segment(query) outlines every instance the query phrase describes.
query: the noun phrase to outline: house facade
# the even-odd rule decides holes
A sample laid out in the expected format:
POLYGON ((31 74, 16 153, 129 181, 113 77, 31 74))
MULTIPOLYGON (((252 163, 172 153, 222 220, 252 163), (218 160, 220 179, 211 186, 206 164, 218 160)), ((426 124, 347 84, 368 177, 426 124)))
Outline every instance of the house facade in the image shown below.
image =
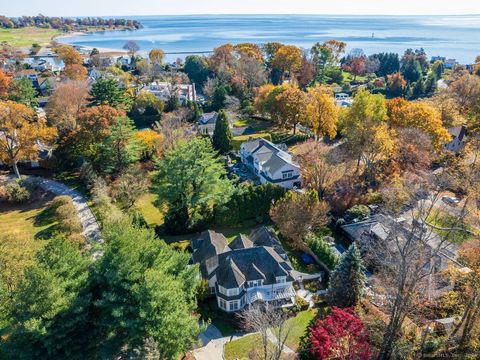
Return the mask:
POLYGON ((172 84, 168 82, 153 82, 139 88, 138 92, 147 91, 155 95, 159 99, 166 102, 173 96, 175 96, 179 99, 180 103, 185 104, 190 101, 192 102, 196 101, 196 95, 195 86, 190 84, 172 84))
POLYGON ((199 263, 202 277, 207 280, 211 294, 215 294, 219 308, 226 312, 234 312, 239 311, 256 302, 267 302, 275 307, 286 307, 295 305, 295 291, 292 284, 295 279, 295 273, 287 256, 275 234, 264 226, 253 230, 249 237, 238 235, 229 245, 224 235, 211 231, 203 232, 198 239, 192 241, 192 262, 199 263))
POLYGON ((293 161, 292 155, 285 151, 269 141, 261 138, 242 143, 240 147, 240 153, 241 161, 254 173, 259 177, 262 184, 271 183, 275 184, 287 189, 297 188, 301 188, 301 178, 299 165, 293 161))
POLYGON ((459 126, 448 129, 449 132, 452 137, 451 141, 447 144, 445 145, 445 149, 449 151, 451 151, 455 153, 459 153, 465 146, 467 138, 467 130, 466 126, 462 125, 463 126, 459 126))

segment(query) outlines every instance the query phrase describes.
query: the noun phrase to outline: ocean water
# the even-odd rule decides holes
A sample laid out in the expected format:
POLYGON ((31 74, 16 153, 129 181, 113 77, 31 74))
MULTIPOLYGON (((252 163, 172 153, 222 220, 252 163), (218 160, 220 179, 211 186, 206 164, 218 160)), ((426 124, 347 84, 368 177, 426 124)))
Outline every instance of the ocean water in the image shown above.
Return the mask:
POLYGON ((167 60, 172 61, 179 57, 183 58, 190 53, 211 51, 215 47, 225 43, 255 42, 259 44, 275 41, 299 46, 308 50, 314 43, 334 39, 346 42, 349 50, 360 47, 366 54, 381 52, 392 52, 403 53, 405 49, 423 47, 429 56, 443 56, 456 59, 463 64, 472 63, 476 56, 480 54, 480 15, 458 16, 357 16, 293 15, 191 15, 187 16, 154 16, 132 17, 143 24, 145 28, 134 31, 107 31, 61 39, 60 42, 92 47, 119 49, 129 40, 137 41, 143 54, 154 48, 162 48, 167 54, 167 60))

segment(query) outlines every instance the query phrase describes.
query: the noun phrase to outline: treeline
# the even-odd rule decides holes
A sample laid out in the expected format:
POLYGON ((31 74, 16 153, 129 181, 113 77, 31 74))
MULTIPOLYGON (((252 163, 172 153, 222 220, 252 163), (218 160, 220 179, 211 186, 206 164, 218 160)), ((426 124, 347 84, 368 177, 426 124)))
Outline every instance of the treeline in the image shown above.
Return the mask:
POLYGON ((0 16, 0 28, 16 28, 33 27, 58 29, 68 31, 78 29, 85 27, 125 27, 134 29, 138 29, 142 27, 141 23, 135 20, 115 18, 106 19, 98 17, 73 18, 57 17, 51 17, 41 15, 34 16, 10 17, 0 16))

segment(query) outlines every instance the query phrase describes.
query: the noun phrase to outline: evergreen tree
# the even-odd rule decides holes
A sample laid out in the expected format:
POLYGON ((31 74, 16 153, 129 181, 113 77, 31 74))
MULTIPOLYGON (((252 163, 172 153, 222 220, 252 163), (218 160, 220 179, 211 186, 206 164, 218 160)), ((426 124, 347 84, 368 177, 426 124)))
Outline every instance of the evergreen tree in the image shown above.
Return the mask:
POLYGON ((195 294, 200 283, 198 267, 188 265, 189 257, 187 253, 178 252, 156 238, 153 231, 133 225, 129 219, 124 218, 105 225, 103 234, 107 244, 104 255, 99 261, 97 272, 99 298, 95 303, 99 312, 98 320, 102 342, 99 347, 105 358, 112 358, 123 348, 143 348, 147 339, 150 343, 149 347, 155 348, 161 359, 173 359, 180 353, 186 351, 199 333, 198 319, 194 314, 196 306, 195 294))
POLYGON ((116 80, 112 78, 101 78, 92 85, 90 93, 91 97, 92 105, 108 105, 113 107, 117 107, 121 105, 125 105, 127 103, 127 99, 123 91, 116 80))
POLYGON ((402 74, 407 81, 411 83, 412 83, 416 82, 420 80, 422 76, 422 69, 421 65, 419 61, 413 58, 411 58, 405 63, 401 70, 402 74))
POLYGON ((432 95, 430 94, 434 94, 437 89, 437 75, 432 71, 427 77, 425 83, 425 94, 432 95))
POLYGON ((421 79, 419 79, 414 85, 412 91, 412 96, 413 98, 417 98, 422 97, 425 93, 425 82, 421 79))
POLYGON ((8 89, 8 99, 25 105, 31 107, 35 107, 39 105, 36 99, 37 95, 37 91, 33 86, 32 81, 25 77, 18 80, 14 80, 10 82, 8 89))
POLYGON ((118 117, 114 124, 110 126, 110 134, 100 146, 101 150, 101 167, 107 172, 120 173, 129 165, 138 160, 141 154, 141 146, 139 141, 135 136, 135 128, 132 120, 127 117, 118 117))
POLYGON ((86 359, 88 338, 91 331, 88 327, 90 298, 89 287, 88 262, 76 247, 64 239, 53 239, 37 256, 37 262, 25 270, 24 277, 15 292, 10 311, 11 324, 11 333, 5 345, 6 358, 25 359, 86 359))
POLYGON ((232 192, 231 182, 226 178, 226 174, 222 160, 218 158, 212 147, 209 139, 198 137, 188 142, 184 141, 179 142, 175 148, 167 152, 164 158, 157 165, 159 171, 156 177, 157 190, 160 197, 168 206, 169 210, 165 220, 165 229, 171 233, 184 233, 189 230, 193 230, 205 222, 211 214, 214 206, 223 204, 229 199, 232 192))
POLYGON ((221 110, 218 115, 212 139, 212 141, 214 148, 224 154, 229 152, 232 148, 232 138, 233 138, 228 118, 226 112, 223 110, 221 110))
POLYGON ((339 263, 335 269, 331 274, 330 278, 330 282, 328 290, 329 297, 332 304, 342 308, 351 307, 358 303, 362 296, 365 279, 363 261, 359 251, 355 244, 352 244, 346 252, 342 256, 339 263))

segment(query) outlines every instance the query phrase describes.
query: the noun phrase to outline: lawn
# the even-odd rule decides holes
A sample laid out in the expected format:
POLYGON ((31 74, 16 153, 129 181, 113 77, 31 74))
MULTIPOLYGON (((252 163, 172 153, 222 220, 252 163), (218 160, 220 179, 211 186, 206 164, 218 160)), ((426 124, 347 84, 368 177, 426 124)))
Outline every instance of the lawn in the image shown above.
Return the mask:
MULTIPOLYGON (((445 228, 447 229, 452 227, 457 228, 464 229, 469 231, 473 231, 473 229, 461 221, 458 220, 453 216, 442 210, 436 209, 430 213, 426 220, 427 223, 440 228, 445 228)), ((434 232, 440 236, 446 238, 449 242, 457 244, 461 244, 467 241, 472 240, 475 236, 469 233, 460 231, 451 231, 432 228, 433 233, 434 232)))
POLYGON ((56 36, 62 34, 61 30, 51 29, 44 29, 33 27, 25 27, 27 28, 11 29, 0 29, 0 42, 6 42, 14 47, 30 47, 33 43, 37 43, 41 45, 45 45, 49 44, 52 39, 56 36))
POLYGON ((143 215, 148 225, 152 227, 158 226, 164 224, 164 213, 166 212, 160 210, 159 208, 154 205, 158 198, 158 195, 153 193, 146 193, 138 199, 136 205, 137 207, 143 215))
MULTIPOLYGON (((257 350, 261 353, 261 346, 262 342, 260 334, 252 334, 230 342, 226 343, 224 347, 224 358, 227 360, 232 360, 236 359, 243 360, 247 360, 251 358, 249 355, 252 350, 257 350)), ((269 343, 271 347, 275 346, 271 343, 269 343)))
POLYGON ((300 342, 301 337, 304 336, 307 329, 311 324, 312 320, 316 317, 317 313, 317 309, 308 309, 310 310, 303 311, 299 313, 294 317, 287 320, 287 328, 290 327, 290 331, 286 341, 285 345, 293 350, 297 350, 300 342))
POLYGON ((47 238, 57 223, 48 212, 47 207, 50 201, 54 197, 51 195, 45 195, 40 199, 28 204, 15 205, 2 203, 0 207, 0 234, 13 234, 28 240, 31 246, 40 248, 44 242, 41 239, 47 238))
POLYGON ((273 123, 268 121, 250 118, 246 117, 248 118, 236 118, 234 121, 234 127, 245 127, 249 126, 250 127, 256 132, 264 131, 264 130, 272 128, 274 124, 273 123))

